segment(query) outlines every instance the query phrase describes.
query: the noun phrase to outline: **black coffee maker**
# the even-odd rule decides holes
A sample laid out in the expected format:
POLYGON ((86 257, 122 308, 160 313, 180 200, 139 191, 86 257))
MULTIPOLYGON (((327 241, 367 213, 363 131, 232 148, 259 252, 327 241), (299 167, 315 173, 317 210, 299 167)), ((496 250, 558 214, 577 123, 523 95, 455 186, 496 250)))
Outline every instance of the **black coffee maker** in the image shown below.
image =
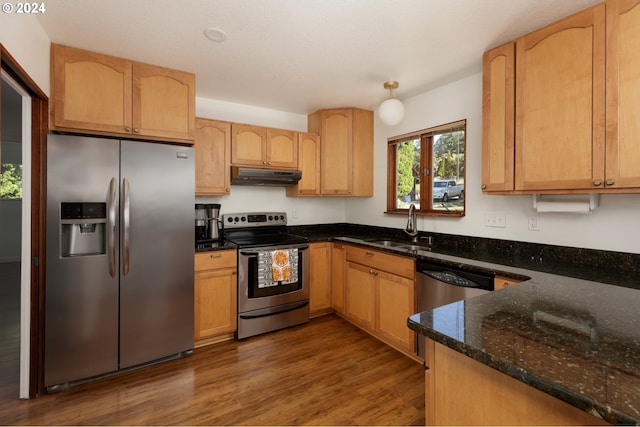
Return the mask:
POLYGON ((207 225, 206 208, 206 204, 195 204, 195 240, 196 244, 204 243, 207 239, 207 225))
POLYGON ((195 237, 196 245, 216 242, 220 240, 219 219, 220 204, 195 204, 195 237))

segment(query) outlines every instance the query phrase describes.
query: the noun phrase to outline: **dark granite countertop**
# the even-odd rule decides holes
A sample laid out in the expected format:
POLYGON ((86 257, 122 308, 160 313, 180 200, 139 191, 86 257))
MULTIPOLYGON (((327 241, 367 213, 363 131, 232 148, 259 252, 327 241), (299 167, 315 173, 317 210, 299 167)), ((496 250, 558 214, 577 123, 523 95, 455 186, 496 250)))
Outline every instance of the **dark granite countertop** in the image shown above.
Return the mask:
POLYGON ((230 242, 226 241, 217 241, 219 242, 214 242, 198 245, 196 245, 195 250, 196 253, 202 252, 206 252, 223 250, 232 249, 236 249, 237 247, 236 245, 230 242))
POLYGON ((408 320, 408 327, 423 335, 611 423, 620 424, 640 424, 640 330, 636 319, 640 298, 638 290, 543 273, 533 273, 531 279, 511 287, 413 315, 408 320))

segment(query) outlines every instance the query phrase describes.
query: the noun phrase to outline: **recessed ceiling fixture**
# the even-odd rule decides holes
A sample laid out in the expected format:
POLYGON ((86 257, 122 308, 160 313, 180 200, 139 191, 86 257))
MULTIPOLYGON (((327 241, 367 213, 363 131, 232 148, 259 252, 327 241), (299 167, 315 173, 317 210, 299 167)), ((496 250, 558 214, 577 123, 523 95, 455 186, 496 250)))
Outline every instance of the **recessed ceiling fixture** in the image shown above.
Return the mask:
POLYGON ((221 42, 225 41, 227 37, 225 32, 222 30, 218 28, 211 27, 204 30, 204 35, 210 40, 216 42, 221 42))
POLYGON ((389 98, 380 104, 378 110, 378 114, 383 123, 390 126, 396 125, 403 120, 405 112, 404 106, 400 100, 393 98, 393 90, 399 88, 399 83, 396 81, 389 81, 384 84, 384 88, 390 91, 389 98))

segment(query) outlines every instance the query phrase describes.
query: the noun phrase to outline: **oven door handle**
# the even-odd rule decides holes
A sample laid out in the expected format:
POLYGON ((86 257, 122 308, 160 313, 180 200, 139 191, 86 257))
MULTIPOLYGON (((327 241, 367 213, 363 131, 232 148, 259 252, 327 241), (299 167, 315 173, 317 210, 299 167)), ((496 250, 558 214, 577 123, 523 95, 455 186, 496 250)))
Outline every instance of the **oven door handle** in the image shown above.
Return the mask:
POLYGON ((278 306, 255 310, 248 312, 240 313, 239 317, 243 319, 250 319, 264 317, 287 312, 299 309, 304 307, 310 304, 308 300, 298 302, 285 304, 278 306))
MULTIPOLYGON (((258 253, 265 251, 278 250, 280 249, 272 249, 268 247, 262 251, 258 251, 240 250, 240 255, 251 256, 256 256, 260 254, 258 253)), ((289 248, 281 249, 283 250, 292 249, 305 250, 309 248, 309 245, 305 245, 303 246, 298 246, 289 248)))

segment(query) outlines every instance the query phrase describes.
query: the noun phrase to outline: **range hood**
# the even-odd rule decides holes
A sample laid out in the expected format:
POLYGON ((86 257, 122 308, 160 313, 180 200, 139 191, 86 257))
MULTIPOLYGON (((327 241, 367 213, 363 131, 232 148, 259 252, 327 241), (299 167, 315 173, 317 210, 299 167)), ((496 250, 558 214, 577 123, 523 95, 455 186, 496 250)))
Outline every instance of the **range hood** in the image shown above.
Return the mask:
POLYGON ((259 186, 291 186, 296 185, 302 176, 302 172, 298 170, 284 170, 266 169, 231 166, 231 185, 259 186))

